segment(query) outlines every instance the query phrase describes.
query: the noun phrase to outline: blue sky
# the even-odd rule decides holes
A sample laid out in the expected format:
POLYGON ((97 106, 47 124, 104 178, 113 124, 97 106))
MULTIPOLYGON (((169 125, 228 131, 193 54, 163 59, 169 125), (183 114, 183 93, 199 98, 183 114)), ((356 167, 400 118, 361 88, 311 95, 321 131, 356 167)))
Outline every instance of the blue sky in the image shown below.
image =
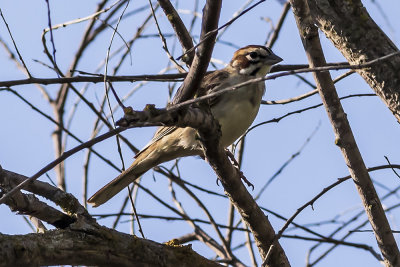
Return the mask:
MULTIPOLYGON (((290 116, 277 123, 264 125, 249 133, 247 137, 243 170, 245 174, 257 188, 251 193, 256 195, 263 185, 302 145, 319 124, 318 130, 301 153, 267 189, 257 203, 289 218, 301 205, 339 178, 349 174, 339 149, 335 146, 333 132, 324 108, 320 108, 290 116)), ((54 159, 53 146, 51 136, 55 126, 11 94, 3 91, 0 95, 0 164, 5 169, 30 176, 54 159)), ((400 153, 399 128, 395 118, 378 97, 357 97, 342 101, 361 152, 368 167, 386 164, 385 155, 395 164, 399 163, 400 153)), ((35 77, 56 77, 55 73, 34 60, 50 63, 42 52, 41 33, 47 26, 47 11, 45 2, 4 0, 0 5, 19 49, 29 69, 35 77)), ((271 27, 269 20, 275 25, 283 8, 279 1, 269 0, 239 19, 221 36, 221 40, 229 42, 235 46, 217 43, 212 58, 228 63, 236 48, 251 44, 263 44, 271 27)), ((299 215, 295 221, 302 224, 326 221, 340 215, 336 223, 313 227, 316 231, 327 234, 363 208, 352 181, 348 181, 331 191, 315 203, 314 210, 308 208, 299 215)), ((119 75, 156 74, 167 65, 168 59, 161 47, 161 40, 157 38, 142 38, 131 47, 132 63, 125 61, 119 75)), ((289 12, 278 40, 273 48, 274 52, 285 60, 281 64, 302 64, 307 62, 292 14, 289 12)), ((62 70, 66 72, 81 39, 86 23, 73 25, 54 31, 57 62, 62 70)), ((374 19, 397 46, 400 39, 397 16, 400 6, 399 1, 380 1, 381 12, 374 1, 362 1, 374 19)), ((215 175, 207 164, 197 158, 180 159, 180 172, 186 180, 223 194, 223 187, 215 185, 215 175)), ((52 25, 84 17, 94 13, 97 1, 50 1, 52 25)), ((320 266, 381 266, 368 252, 354 248, 339 247, 329 256, 321 262, 320 266)), ((168 99, 168 84, 152 82, 145 85, 134 93, 125 104, 141 110, 148 102, 162 108, 168 99)), ((294 77, 285 77, 267 82, 266 100, 276 100, 289 98, 308 92, 312 89, 294 77)), ((160 228, 160 220, 142 220, 146 237, 159 242, 163 242, 191 231, 190 226, 183 222, 164 222, 160 228)), ((103 33, 84 55, 77 69, 93 73, 105 57, 112 33, 110 29, 103 33)), ((67 190, 81 200, 84 152, 80 152, 66 160, 67 190)), ((265 121, 305 107, 320 103, 319 95, 315 95, 303 101, 286 105, 270 105, 262 106, 255 123, 265 121)), ((119 173, 94 156, 89 175, 89 195, 93 193, 119 173)), ((86 106, 80 104, 70 129, 84 141, 90 138, 95 116, 86 106)), ((32 232, 21 216, 13 214, 2 204, 0 211, 3 222, 0 226, 0 233, 21 234, 32 232)), ((281 243, 294 267, 304 265, 307 249, 312 246, 311 242, 282 238, 281 243)), ((356 74, 336 84, 340 96, 358 93, 372 93, 371 88, 356 74)), ((171 202, 171 197, 166 179, 150 171, 143 177, 143 184, 165 200, 171 202)), ((224 199, 196 192, 221 223, 225 223, 228 212, 228 202, 224 199)), ((53 111, 33 84, 13 88, 50 116, 53 111)), ((4 50, 0 48, 0 80, 24 79, 24 75, 8 57, 4 50)), ((146 9, 122 21, 119 27, 120 35, 129 40, 150 11, 146 9)), ((141 191, 137 208, 139 213, 173 215, 141 191)), ((147 144, 155 128, 128 130, 123 134, 139 147, 147 144)), ((111 138, 95 146, 96 150, 100 151, 116 164, 121 167, 115 139, 111 138)), ((371 178, 391 189, 398 185, 398 178, 389 170, 371 173, 371 178)), ((245 1, 224 1, 220 20, 220 24, 229 20, 245 1)), ((181 202, 194 218, 204 218, 204 214, 191 199, 176 187, 181 202)), ((340 62, 344 59, 321 32, 321 39, 328 62, 340 62)), ((97 108, 104 91, 104 84, 90 84, 85 94, 97 108)), ((124 196, 121 194, 102 207, 89 210, 94 214, 118 211, 124 196)), ((347 241, 366 243, 378 250, 372 233, 357 233, 347 241)), ((193 1, 179 1, 178 8, 186 25, 190 25, 191 17, 185 10, 192 9, 193 1)), ((139 83, 114 83, 120 96, 124 96, 139 83)), ((193 249, 206 256, 214 255, 210 250, 198 242, 193 242, 193 249)), ((172 33, 172 29, 162 15, 157 13, 161 28, 164 32, 172 33)), ((12 43, 4 25, 0 22, 0 37, 11 47, 12 43)), ((398 216, 396 210, 387 215, 393 228, 398 230, 398 216)), ((148 1, 131 1, 126 13, 146 5, 148 1)), ((124 164, 131 164, 133 153, 123 146, 124 164)), ((279 230, 285 222, 269 214, 274 229, 279 230)), ((66 117, 77 98, 71 93, 67 103, 66 117)), ((242 249, 237 253, 245 263, 250 263, 246 249, 242 249)), ((387 208, 399 201, 396 195, 383 202, 387 208)), ((144 34, 157 34, 154 23, 150 23, 144 34)), ((110 51, 114 51, 124 43, 117 36, 110 51)), ((129 232, 130 222, 119 224, 117 230, 129 232)), ((46 86, 51 95, 55 95, 58 85, 46 86)), ((234 240, 238 245, 243 239, 243 234, 237 233, 234 240)), ((382 196, 388 192, 383 187, 377 186, 377 191, 382 196)), ((194 35, 199 36, 199 18, 195 24, 194 35)), ((302 231, 287 231, 287 234, 305 235, 302 231)), ((113 219, 104 219, 99 222, 109 226, 113 219)), ((334 78, 345 72, 332 71, 330 75, 334 78)), ((67 147, 72 148, 78 144, 70 139, 67 147)), ((174 47, 174 40, 168 39, 169 48, 174 47)), ((116 64, 117 60, 111 59, 110 70, 116 64)), ((174 56, 180 56, 180 49, 174 49, 174 56)), ((54 181, 56 176, 52 170, 49 175, 54 181)), ((120 110, 115 113, 116 119, 122 115, 120 110)), ((306 78, 313 82, 311 75, 307 73, 306 78)), ((77 84, 80 91, 86 84, 77 84)), ((42 176, 41 181, 48 181, 48 177, 42 176)), ((218 68, 223 68, 221 64, 215 63, 218 68)), ((203 226, 208 230, 212 231, 210 226, 203 226)), ((200 1, 200 11, 204 1, 200 1)))

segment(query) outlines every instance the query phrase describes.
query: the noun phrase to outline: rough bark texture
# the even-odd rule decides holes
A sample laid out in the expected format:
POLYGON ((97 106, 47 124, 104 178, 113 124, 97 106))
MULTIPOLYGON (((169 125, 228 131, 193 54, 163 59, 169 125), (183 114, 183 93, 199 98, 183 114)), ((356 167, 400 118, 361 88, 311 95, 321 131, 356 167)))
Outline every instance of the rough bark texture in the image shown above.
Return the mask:
MULTIPOLYGON (((4 235, 0 233, 0 266, 38 266, 61 265, 114 266, 220 266, 220 265, 201 256, 192 250, 190 245, 184 246, 177 245, 173 242, 162 244, 115 231, 115 230, 100 226, 95 221, 72 195, 64 192, 59 189, 41 181, 31 181, 24 189, 47 198, 63 208, 68 214, 63 213, 32 196, 18 191, 5 203, 16 211, 38 217, 44 221, 62 229, 24 235, 4 235)), ((4 191, 28 179, 22 175, 5 170, 0 167, 0 191, 4 191)))
POLYGON ((97 229, 75 230, 55 230, 40 234, 14 235, 4 235, 0 234, 0 266, 38 266, 61 265, 114 266, 186 266, 190 267, 199 266, 220 266, 220 265, 197 254, 191 249, 190 245, 186 246, 182 246, 161 244, 114 231, 114 230, 101 227, 97 229))
POLYGON ((219 135, 220 137, 219 125, 210 115, 209 110, 203 111, 199 109, 189 108, 183 113, 178 110, 171 111, 167 113, 149 106, 142 112, 138 112, 126 113, 123 119, 117 122, 118 125, 127 126, 132 126, 143 120, 148 123, 162 120, 164 125, 173 125, 183 127, 189 126, 198 129, 204 145, 205 152, 205 156, 223 184, 226 193, 246 223, 253 234, 261 256, 264 261, 271 246, 274 243, 274 248, 266 266, 277 266, 286 267, 290 265, 284 251, 275 237, 275 232, 268 219, 259 207, 253 198, 246 189, 242 182, 238 171, 232 165, 228 158, 224 149, 219 144, 219 135))
POLYGON ((219 138, 217 134, 209 134, 218 132, 218 124, 213 127, 207 127, 198 129, 204 145, 205 156, 218 176, 225 190, 225 193, 240 214, 243 220, 247 225, 251 231, 261 256, 264 262, 264 266, 279 267, 288 267, 290 264, 283 249, 279 243, 275 238, 275 232, 268 219, 247 190, 241 181, 238 170, 234 168, 228 158, 224 149, 218 143, 219 138), (274 245, 270 256, 267 257, 271 245, 274 245))
MULTIPOLYGON (((381 57, 399 50, 388 37, 372 19, 363 5, 360 0, 338 0, 334 1, 326 0, 308 0, 309 6, 311 11, 311 15, 318 26, 341 52, 350 63, 361 63, 381 57)), ((398 122, 400 122, 400 55, 365 69, 356 70, 365 80, 383 101, 395 116, 398 122)))
MULTIPOLYGON (((314 77, 319 92, 334 130, 336 138, 336 143, 340 148, 344 158, 362 201, 365 210, 375 235, 377 242, 384 257, 386 266, 400 266, 400 253, 379 198, 376 192, 357 145, 345 113, 342 107, 338 96, 329 72, 315 72, 314 77)), ((316 67, 326 65, 317 30, 311 18, 309 9, 307 4, 307 0, 290 0, 303 44, 311 67, 316 67)))

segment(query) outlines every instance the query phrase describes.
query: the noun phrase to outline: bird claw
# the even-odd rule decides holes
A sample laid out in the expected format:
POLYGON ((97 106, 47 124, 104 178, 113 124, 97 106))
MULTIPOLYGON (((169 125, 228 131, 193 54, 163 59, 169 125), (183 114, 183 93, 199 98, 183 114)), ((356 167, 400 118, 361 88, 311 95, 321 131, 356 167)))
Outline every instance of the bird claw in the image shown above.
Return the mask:
POLYGON ((247 186, 252 188, 252 191, 254 191, 254 186, 245 176, 242 171, 238 170, 240 178, 247 184, 247 186))
POLYGON ((235 167, 238 168, 239 168, 239 164, 235 158, 235 157, 232 152, 230 152, 227 148, 225 151, 227 155, 232 162, 235 167))
MULTIPOLYGON (((239 168, 239 164, 232 153, 228 150, 226 148, 226 153, 228 157, 229 157, 232 162, 234 167, 235 167, 238 172, 240 177, 247 185, 247 186, 252 188, 253 191, 254 189, 254 185, 247 179, 243 173, 239 168)), ((218 185, 218 180, 217 183, 218 185)))

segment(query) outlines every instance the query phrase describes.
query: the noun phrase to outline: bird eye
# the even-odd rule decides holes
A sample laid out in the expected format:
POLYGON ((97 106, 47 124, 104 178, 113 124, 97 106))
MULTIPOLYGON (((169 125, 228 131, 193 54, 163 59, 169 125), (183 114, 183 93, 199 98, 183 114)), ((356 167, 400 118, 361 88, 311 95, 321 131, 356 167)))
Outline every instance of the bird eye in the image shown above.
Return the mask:
POLYGON ((256 52, 252 52, 249 54, 252 59, 254 59, 258 57, 258 53, 256 52))

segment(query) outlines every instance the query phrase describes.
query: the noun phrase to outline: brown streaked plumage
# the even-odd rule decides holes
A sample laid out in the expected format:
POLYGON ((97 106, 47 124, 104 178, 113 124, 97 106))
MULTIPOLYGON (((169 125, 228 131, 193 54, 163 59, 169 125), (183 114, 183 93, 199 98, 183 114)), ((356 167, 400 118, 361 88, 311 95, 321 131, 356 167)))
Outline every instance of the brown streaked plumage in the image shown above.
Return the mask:
MULTIPOLYGON (((153 167, 161 163, 180 157, 198 155, 202 155, 201 145, 196 137, 196 130, 189 127, 184 128, 170 127, 160 127, 156 132, 152 140, 135 156, 135 160, 130 167, 94 194, 87 202, 96 207, 106 202, 144 173, 153 167)), ((254 120, 258 112, 262 96, 265 90, 265 85, 263 81, 245 86, 211 99, 209 102, 213 115, 218 121, 221 126, 221 144, 225 147, 229 146, 247 130, 254 120)), ((269 71, 271 66, 283 60, 274 54, 270 49, 264 46, 250 45, 236 51, 229 65, 223 69, 212 72, 205 76, 198 91, 198 96, 206 95, 212 92, 220 90, 249 80, 258 77, 264 77, 269 71)))

